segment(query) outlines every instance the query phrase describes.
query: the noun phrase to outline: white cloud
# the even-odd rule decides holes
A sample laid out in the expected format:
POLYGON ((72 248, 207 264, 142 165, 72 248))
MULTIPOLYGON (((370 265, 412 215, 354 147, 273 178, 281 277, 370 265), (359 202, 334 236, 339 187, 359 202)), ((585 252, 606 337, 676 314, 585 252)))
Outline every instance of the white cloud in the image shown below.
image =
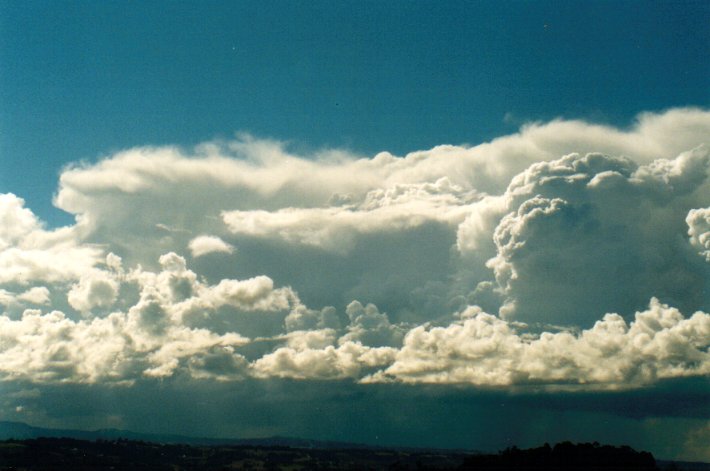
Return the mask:
POLYGON ((78 216, 83 226, 105 242, 132 249, 127 255, 153 257, 187 244, 188 232, 208 234, 218 233, 221 228, 219 215, 225 210, 236 221, 256 221, 267 226, 244 229, 241 224, 229 224, 238 233, 273 234, 284 228, 284 239, 300 243, 324 243, 334 238, 316 231, 304 220, 329 222, 330 216, 336 217, 332 225, 360 230, 388 230, 388 223, 410 225, 423 218, 452 222, 458 215, 447 212, 462 203, 461 196, 471 191, 501 194, 512 178, 535 162, 551 160, 571 152, 601 152, 611 155, 624 155, 640 163, 676 155, 705 142, 710 126, 710 112, 693 109, 677 109, 657 114, 642 114, 628 131, 574 120, 524 126, 518 133, 472 147, 441 146, 399 157, 386 153, 367 158, 336 151, 300 156, 288 152, 283 144, 243 136, 231 142, 203 144, 190 153, 173 147, 129 149, 95 163, 69 167, 62 173, 56 203, 61 208, 78 216), (386 206, 370 207, 362 204, 368 196, 397 192, 399 187, 409 190, 411 202, 393 201, 386 206), (457 191, 447 189, 436 198, 421 195, 423 186, 436 186, 441 179, 457 191), (336 209, 343 201, 354 205, 350 214, 336 209), (167 233, 156 228, 156 223, 177 230, 167 233))
POLYGON ((4 250, 17 244, 26 236, 32 232, 41 229, 41 224, 33 213, 28 209, 24 207, 24 200, 12 194, 0 194, 0 250, 4 250))
POLYGON ((6 290, 0 290, 0 305, 8 306, 15 302, 16 302, 16 295, 6 290))
MULTIPOLYGON (((471 308, 460 315, 461 320, 444 327, 419 326, 407 331, 401 349, 391 347, 402 341, 403 328, 392 324, 375 306, 352 302, 346 311, 351 323, 339 339, 334 329, 298 330, 285 337, 287 343, 249 363, 237 350, 250 342, 236 332, 216 333, 204 328, 189 327, 183 323, 185 309, 199 305, 212 309, 223 304, 246 309, 273 309, 276 289, 268 278, 240 281, 227 279, 214 286, 203 285, 186 266, 184 258, 172 253, 161 256, 162 271, 156 274, 135 269, 126 280, 140 284, 141 298, 124 313, 73 321, 57 310, 46 314, 28 309, 18 321, 0 315, 0 372, 5 379, 23 378, 38 382, 130 382, 140 376, 165 377, 182 372, 196 379, 238 380, 249 376, 306 379, 361 379, 366 382, 394 380, 408 382, 465 383, 487 386, 539 384, 546 385, 588 385, 592 387, 638 387, 664 378, 710 374, 710 315, 699 312, 685 320, 678 310, 653 300, 648 310, 636 314, 635 321, 628 324, 619 315, 609 314, 579 335, 569 332, 518 333, 519 326, 471 308)), ((287 309, 293 302, 292 325, 311 328, 335 314, 330 310, 311 312, 296 300, 275 303, 276 309, 287 309), (313 317, 305 324, 296 321, 313 317)))
MULTIPOLYGON (((672 159, 655 161, 641 167, 628 159, 589 154, 583 157, 574 153, 554 161, 537 163, 513 179, 505 194, 494 201, 483 201, 459 230, 458 248, 464 252, 490 249, 488 230, 497 223, 492 237, 496 251, 486 264, 494 272, 499 291, 507 299, 500 311, 501 315, 537 322, 589 325, 601 312, 617 311, 628 313, 638 308, 650 297, 659 296, 686 310, 706 308, 710 302, 702 287, 710 275, 710 267, 692 255, 692 246, 679 235, 687 233, 686 213, 710 197, 710 156, 707 148, 701 147, 672 159)), ((698 216, 690 220, 695 226, 698 216)))
POLYGON ((230 254, 234 252, 234 247, 224 241, 220 237, 203 235, 195 238, 190 241, 188 246, 193 257, 198 257, 212 253, 225 253, 230 254))
MULTIPOLYGON (((5 378, 23 378, 38 382, 131 382, 141 376, 164 377, 183 371, 195 378, 236 379, 242 377, 247 363, 234 349, 249 342, 236 332, 217 334, 206 329, 192 328, 184 324, 179 314, 184 307, 184 294, 194 299, 181 282, 186 279, 195 283, 200 292, 209 292, 210 288, 191 280, 183 259, 175 254, 168 254, 161 259, 165 271, 157 274, 136 270, 128 278, 128 282, 137 282, 141 290, 140 299, 125 312, 114 312, 104 317, 95 317, 74 321, 58 310, 43 314, 38 310, 26 310, 19 320, 0 315, 0 374, 5 378), (181 273, 186 276, 172 276, 181 273)), ((69 291, 70 301, 79 310, 90 310, 113 302, 120 280, 95 275, 94 279, 86 277, 69 291)), ((221 302, 240 303, 256 309, 263 301, 263 288, 253 289, 247 281, 245 288, 230 291, 229 296, 215 297, 221 302)))
MULTIPOLYGON (((276 288, 272 279, 263 275, 243 280, 223 279, 215 285, 210 285, 199 279, 196 273, 186 267, 186 259, 173 252, 160 256, 161 271, 156 273, 140 269, 134 270, 127 275, 128 281, 137 282, 141 289, 141 301, 132 307, 140 323, 144 318, 157 329, 163 321, 187 325, 193 327, 216 328, 216 324, 221 324, 221 330, 236 328, 234 322, 244 319, 240 313, 263 313, 288 312, 291 307, 299 305, 298 297, 289 287, 276 288), (219 314, 225 308, 232 308, 226 313, 219 314)), ((281 323, 281 317, 273 322, 281 323)))
POLYGON ((89 275, 82 276, 79 282, 73 285, 67 294, 67 298, 70 305, 78 311, 86 313, 95 308, 110 308, 116 300, 118 293, 118 282, 109 274, 104 272, 96 271, 89 275))
MULTIPOLYGON (((299 155, 289 150, 287 144, 241 136, 232 141, 207 143, 189 150, 172 147, 127 149, 96 162, 72 166, 63 170, 55 204, 77 216, 82 239, 120 255, 127 265, 158 269, 155 262, 161 254, 181 251, 202 235, 219 236, 240 249, 239 263, 228 263, 227 257, 195 257, 200 274, 215 282, 223 278, 249 278, 264 275, 299 292, 316 310, 328 305, 345 306, 355 298, 378 304, 398 322, 403 316, 423 320, 458 307, 479 282, 490 281, 490 272, 481 262, 497 255, 491 236, 501 217, 517 208, 519 201, 508 202, 502 199, 512 178, 535 163, 555 160, 571 152, 603 152, 612 156, 626 156, 637 166, 673 157, 704 142, 710 130, 710 112, 691 108, 642 115, 627 129, 566 120, 526 125, 518 132, 475 146, 442 146, 397 157, 385 152, 368 158, 337 150, 299 155), (465 264, 449 248, 454 242, 474 261, 465 264)), ((642 293, 637 302, 647 299, 657 293, 642 293)), ((588 315, 590 320, 609 306, 588 315)))
POLYGON ((250 279, 241 281, 231 280, 223 280, 216 286, 204 291, 203 296, 210 300, 213 305, 229 305, 240 309, 265 311, 286 310, 296 301, 295 294, 287 288, 274 288, 273 280, 265 276, 259 276, 250 279))
POLYGON ((258 377, 272 377, 302 379, 330 379, 357 378, 361 376, 362 372, 391 363, 396 350, 389 347, 372 348, 353 342, 346 342, 336 347, 330 345, 322 349, 282 347, 273 352, 262 357, 253 364, 254 374, 258 377))
POLYGON ((686 218, 686 222, 689 228, 688 232, 691 244, 700 250, 699 253, 705 257, 706 261, 710 262, 710 207, 706 208, 696 209, 690 209, 686 218))
POLYGON ((398 184, 391 188, 374 190, 367 193, 361 203, 321 208, 286 208, 271 212, 262 210, 240 211, 226 211, 221 216, 232 233, 259 237, 276 238, 289 243, 307 245, 343 253, 353 248, 355 239, 360 235, 381 232, 389 233, 408 230, 431 221, 447 225, 455 226, 462 221, 468 211, 467 206, 477 198, 476 194, 451 184, 447 178, 442 178, 433 183, 409 184, 398 184))
POLYGON ((76 227, 62 228, 51 231, 44 230, 41 223, 31 211, 24 207, 24 200, 12 194, 0 194, 0 284, 14 283, 25 284, 36 282, 55 282, 75 280, 100 261, 101 251, 96 247, 81 243, 80 229, 76 227))
POLYGON ((707 374, 709 249, 709 154, 702 144, 710 133, 710 113, 692 108, 640 115, 629 130, 565 120, 525 125, 519 132, 473 147, 441 146, 399 157, 383 152, 369 159, 337 150, 297 156, 283 144, 241 136, 233 141, 203 144, 190 152, 173 147, 128 149, 97 162, 67 167, 62 173, 55 204, 76 216, 76 225, 49 231, 14 194, 0 197, 0 376, 37 382, 128 383, 140 377, 239 380, 246 377, 462 383, 485 385, 567 384, 618 387, 646 385, 660 378, 707 374), (455 312, 477 303, 500 318, 470 309, 459 319, 455 312), (655 302, 631 319, 654 295, 669 305, 655 302), (232 257, 204 255, 234 253, 239 246, 239 264, 232 257), (686 319, 671 307, 698 313, 686 319), (180 252, 190 249, 190 268, 180 252))
POLYGON ((591 328, 576 334, 566 331, 555 333, 547 332, 537 335, 519 333, 512 324, 474 308, 462 313, 462 320, 445 327, 417 327, 408 333, 394 363, 384 371, 365 380, 370 381, 395 380, 416 383, 465 383, 486 386, 531 385, 576 385, 613 388, 636 387, 665 378, 710 374, 710 314, 698 312, 686 319, 676 310, 653 299, 646 311, 636 313, 635 320, 628 325, 618 314, 608 314, 591 328))
POLYGON ((48 288, 44 286, 35 286, 21 293, 14 293, 8 290, 0 289, 0 305, 5 306, 6 310, 9 308, 16 308, 27 304, 40 305, 46 305, 50 303, 50 292, 48 288))
POLYGON ((49 304, 50 300, 49 296, 50 292, 48 288, 43 286, 36 286, 38 287, 33 287, 17 296, 18 301, 23 301, 38 305, 49 304))
POLYGON ((324 349, 335 344, 337 337, 336 329, 328 328, 323 329, 293 331, 288 333, 285 337, 287 341, 286 346, 296 351, 302 351, 310 349, 324 349))
POLYGON ((386 346, 400 346, 404 335, 405 331, 402 327, 391 324, 388 317, 385 313, 380 313, 376 305, 370 304, 363 306, 359 301, 353 301, 346 307, 346 313, 351 322, 347 328, 347 333, 340 339, 340 343, 344 343, 352 341, 375 347, 386 346))

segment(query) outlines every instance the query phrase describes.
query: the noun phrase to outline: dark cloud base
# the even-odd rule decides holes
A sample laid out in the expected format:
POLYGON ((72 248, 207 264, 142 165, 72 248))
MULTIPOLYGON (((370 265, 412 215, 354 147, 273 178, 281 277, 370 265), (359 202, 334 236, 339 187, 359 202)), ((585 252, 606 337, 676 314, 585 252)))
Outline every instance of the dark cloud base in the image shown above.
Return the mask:
POLYGON ((710 418, 710 380, 699 378, 664 381, 648 389, 618 392, 580 393, 543 393, 520 390, 485 390, 468 387, 388 385, 362 385, 347 381, 330 382, 277 380, 230 383, 207 381, 198 383, 177 378, 164 380, 143 380, 129 388, 94 385, 56 385, 43 387, 41 393, 30 384, 2 383, 4 410, 16 410, 15 415, 3 418, 37 424, 79 428, 117 427, 134 431, 212 437, 258 437, 278 435, 385 445, 476 449, 490 451, 513 445, 532 446, 564 440, 583 441, 601 440, 653 450, 660 457, 672 457, 683 448, 687 432, 710 418))

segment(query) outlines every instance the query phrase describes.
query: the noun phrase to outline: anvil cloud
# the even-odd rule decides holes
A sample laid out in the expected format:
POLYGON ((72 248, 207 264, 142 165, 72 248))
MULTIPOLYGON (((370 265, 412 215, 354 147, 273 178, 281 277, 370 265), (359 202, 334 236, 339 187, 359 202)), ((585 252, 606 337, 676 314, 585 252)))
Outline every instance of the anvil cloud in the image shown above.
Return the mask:
POLYGON ((46 387, 61 385, 95 385, 125 389, 152 379, 178 378, 187 382, 352 381, 366 388, 398 384, 438 384, 485 388, 530 387, 549 395, 559 391, 637 390, 674 378, 704 377, 710 374, 710 206, 710 112, 689 108, 642 114, 628 130, 565 119, 523 126, 519 132, 472 147, 443 146, 398 157, 385 152, 372 156, 352 155, 342 150, 326 150, 310 155, 296 155, 284 144, 240 134, 234 141, 205 143, 191 150, 169 147, 126 149, 93 162, 70 164, 61 174, 54 204, 75 216, 75 225, 48 230, 18 195, 0 194, 0 381, 46 387))

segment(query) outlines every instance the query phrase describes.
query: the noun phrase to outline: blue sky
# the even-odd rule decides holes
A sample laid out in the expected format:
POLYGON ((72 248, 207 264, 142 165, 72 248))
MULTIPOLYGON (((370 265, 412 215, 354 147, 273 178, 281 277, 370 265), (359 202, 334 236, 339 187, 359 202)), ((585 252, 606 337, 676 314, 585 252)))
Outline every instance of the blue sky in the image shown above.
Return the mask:
POLYGON ((0 2, 0 419, 64 428, 124 428, 137 431, 242 437, 277 435, 395 445, 438 446, 492 450, 566 440, 627 444, 667 458, 709 461, 710 421, 710 141, 710 5, 706 2, 426 2, 111 2, 0 2))
POLYGON ((0 57, 2 188, 22 194, 40 214, 53 223, 66 222, 50 205, 58 171, 68 162, 95 158, 125 147, 150 144, 193 144, 217 137, 230 138, 236 130, 289 141, 302 147, 343 147, 368 155, 385 149, 398 155, 443 144, 475 144, 515 130, 524 122, 564 117, 627 126, 638 112, 709 103, 707 9, 706 2, 426 2, 118 2, 29 2, 1 2, 0 57))

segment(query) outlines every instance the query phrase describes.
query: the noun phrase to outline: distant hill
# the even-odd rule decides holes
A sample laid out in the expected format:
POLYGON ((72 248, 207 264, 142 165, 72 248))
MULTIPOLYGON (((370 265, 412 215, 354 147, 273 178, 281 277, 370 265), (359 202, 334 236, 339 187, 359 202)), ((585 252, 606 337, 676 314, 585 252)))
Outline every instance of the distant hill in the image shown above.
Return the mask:
MULTIPOLYGON (((512 447, 495 454, 466 454, 458 452, 409 451, 379 448, 347 448, 343 449, 299 448, 276 446, 168 444, 126 439, 88 441, 71 438, 31 438, 0 441, 0 471, 45 471, 63 469, 78 471, 122 471, 146 469, 153 471, 189 471, 223 469, 247 469, 281 471, 362 471, 499 471, 503 470, 616 471, 704 471, 701 463, 657 463, 650 453, 636 451, 626 446, 619 447, 592 443, 574 444, 567 442, 524 450, 512 447)), ((16 423, 5 423, 5 428, 13 433, 33 433, 40 429, 16 423)))
POLYGON ((273 446, 201 446, 181 444, 161 444, 123 439, 90 441, 70 438, 37 438, 32 439, 0 441, 0 471, 46 471, 64 469, 75 471, 133 471, 137 470, 166 471, 187 471, 229 469, 243 469, 285 471, 359 471, 363 470, 380 471, 435 471, 457 471, 466 455, 454 453, 409 452, 376 448, 364 449, 309 449, 273 446))
MULTIPOLYGON (((514 447, 494 455, 466 450, 447 450, 404 447, 382 447, 343 442, 281 437, 246 439, 196 437, 173 434, 148 434, 116 429, 101 429, 93 431, 36 427, 20 422, 0 421, 0 442, 16 440, 24 443, 0 443, 0 454, 5 459, 13 456, 21 461, 23 454, 32 457, 41 449, 49 450, 58 446, 59 454, 69 460, 76 446, 88 453, 98 453, 89 442, 103 442, 95 445, 106 448, 100 453, 117 453, 121 450, 142 453, 177 453, 181 456, 189 451, 216 459, 216 452, 230 454, 254 461, 264 454, 271 459, 317 460, 309 462, 313 469, 364 469, 427 469, 486 470, 489 465, 496 469, 503 463, 522 469, 521 464, 532 464, 537 460, 553 458, 571 452, 590 452, 596 455, 605 452, 615 453, 614 462, 621 457, 632 458, 645 457, 646 463, 637 469, 649 469, 695 471, 710 471, 710 463, 657 460, 654 465, 650 454, 641 452, 637 453, 627 447, 614 447, 585 444, 573 445, 567 441, 552 448, 548 446, 527 450, 520 450, 514 447), (85 443, 67 443, 61 439, 78 440, 85 443), (426 462, 430 467, 416 468, 426 462), (330 467, 324 464, 329 462, 338 466, 330 467), (223 446, 233 450, 223 451, 223 446)), ((551 469, 548 463, 540 469, 551 469)), ((583 459, 589 464, 591 455, 583 459)), ((183 469, 178 466, 169 469, 183 469)))
POLYGON ((0 440, 7 440, 12 439, 21 440, 37 438, 69 438, 81 440, 115 440, 122 439, 167 444, 182 444, 212 446, 217 445, 248 446, 283 447, 310 449, 368 449, 377 448, 372 446, 347 442, 327 441, 285 437, 277 437, 242 439, 185 436, 174 434, 158 434, 142 433, 117 429, 101 429, 93 431, 34 427, 22 422, 0 421, 0 440))

